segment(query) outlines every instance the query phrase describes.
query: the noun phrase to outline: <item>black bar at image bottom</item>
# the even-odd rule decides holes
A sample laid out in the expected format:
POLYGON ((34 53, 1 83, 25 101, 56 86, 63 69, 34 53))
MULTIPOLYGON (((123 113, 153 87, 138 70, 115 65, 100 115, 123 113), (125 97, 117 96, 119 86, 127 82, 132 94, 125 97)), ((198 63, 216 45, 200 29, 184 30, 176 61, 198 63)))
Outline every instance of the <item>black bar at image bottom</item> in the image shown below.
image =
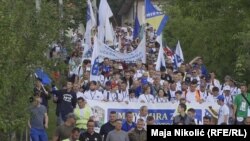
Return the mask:
POLYGON ((151 125, 147 126, 147 140, 149 141, 153 140, 162 141, 176 141, 180 139, 192 140, 209 141, 217 141, 222 140, 220 138, 233 140, 242 141, 250 141, 250 126, 242 125, 234 125, 230 126, 222 125, 204 126, 190 125, 170 125, 172 126, 166 125, 151 125))

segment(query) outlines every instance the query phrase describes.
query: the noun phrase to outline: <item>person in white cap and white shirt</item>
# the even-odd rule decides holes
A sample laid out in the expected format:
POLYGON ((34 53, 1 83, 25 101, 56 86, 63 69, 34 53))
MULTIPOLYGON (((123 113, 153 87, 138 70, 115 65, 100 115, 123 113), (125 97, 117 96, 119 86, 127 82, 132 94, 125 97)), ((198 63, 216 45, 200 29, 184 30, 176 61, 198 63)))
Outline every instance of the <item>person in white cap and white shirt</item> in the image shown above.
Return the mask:
MULTIPOLYGON (((233 115, 233 97, 230 92, 231 89, 229 85, 225 85, 227 86, 224 86, 222 95, 224 96, 224 101, 225 105, 227 105, 229 109, 229 118, 232 119, 233 115)), ((230 124, 234 124, 232 123, 231 122, 233 121, 231 121, 230 120, 230 124)))
POLYGON ((233 98, 230 92, 231 89, 229 85, 225 85, 227 86, 224 86, 222 94, 224 96, 225 100, 225 102, 224 100, 225 104, 230 105, 228 104, 232 105, 233 103, 233 98))

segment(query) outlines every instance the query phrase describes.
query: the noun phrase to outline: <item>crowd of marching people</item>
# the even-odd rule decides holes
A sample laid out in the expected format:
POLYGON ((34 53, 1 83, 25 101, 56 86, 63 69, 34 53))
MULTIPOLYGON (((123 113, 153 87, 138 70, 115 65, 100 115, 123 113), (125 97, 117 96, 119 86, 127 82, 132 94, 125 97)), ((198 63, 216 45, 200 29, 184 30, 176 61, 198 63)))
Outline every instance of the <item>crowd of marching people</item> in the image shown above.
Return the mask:
MULTIPOLYGON (((247 84, 237 84, 231 76, 226 75, 222 81, 218 80, 216 76, 216 71, 208 70, 203 62, 203 57, 197 57, 189 62, 183 62, 177 69, 174 65, 171 59, 166 54, 166 67, 161 66, 159 72, 155 68, 155 64, 159 50, 159 44, 156 40, 156 36, 152 27, 146 27, 147 42, 146 44, 147 60, 146 64, 139 61, 128 63, 121 61, 115 61, 108 58, 103 58, 102 62, 98 64, 99 72, 98 81, 90 81, 91 67, 91 59, 82 57, 85 44, 82 43, 82 36, 77 33, 72 36, 73 45, 71 55, 65 58, 68 65, 67 81, 62 88, 58 89, 54 86, 50 89, 45 88, 38 78, 34 90, 35 95, 34 104, 31 111, 33 115, 38 115, 30 119, 31 135, 32 140, 36 141, 38 136, 46 137, 42 130, 49 125, 46 119, 44 123, 44 118, 48 119, 47 112, 49 109, 47 100, 52 99, 56 106, 57 124, 58 126, 53 137, 53 141, 61 140, 68 141, 74 141, 78 140, 83 141, 146 141, 146 125, 151 125, 155 124, 154 117, 148 115, 148 106, 142 106, 137 117, 131 112, 126 112, 126 119, 119 119, 115 111, 109 112, 109 121, 102 125, 99 134, 94 129, 98 123, 96 117, 91 109, 87 104, 87 100, 93 100, 106 102, 145 103, 177 103, 178 107, 173 118, 173 125, 217 125, 250 124, 250 95, 247 91, 247 84), (219 105, 219 109, 215 109, 211 106, 209 108, 214 116, 204 116, 202 122, 195 121, 195 108, 187 105, 195 103, 202 104, 205 103, 210 103, 210 105, 219 105)), ((112 48, 123 53, 128 53, 134 50, 140 42, 139 38, 133 39, 133 29, 130 27, 121 27, 116 29, 117 44, 110 44, 112 48)), ((58 43, 53 46, 50 56, 52 58, 59 58, 66 55, 62 45, 58 43)), ((54 73, 55 82, 61 82, 59 73, 54 73)), ((92 46, 88 52, 91 54, 92 46)))

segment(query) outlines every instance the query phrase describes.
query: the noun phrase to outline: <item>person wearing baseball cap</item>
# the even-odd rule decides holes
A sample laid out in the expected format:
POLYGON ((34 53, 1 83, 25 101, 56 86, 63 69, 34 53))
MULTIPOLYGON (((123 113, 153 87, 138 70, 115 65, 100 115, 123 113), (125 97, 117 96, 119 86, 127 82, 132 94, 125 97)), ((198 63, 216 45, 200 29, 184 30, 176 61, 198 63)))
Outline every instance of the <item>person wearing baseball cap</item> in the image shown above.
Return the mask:
POLYGON ((225 100, 225 104, 229 104, 231 102, 232 105, 232 99, 230 91, 231 89, 229 85, 225 85, 227 86, 224 86, 222 94, 224 96, 225 100))
POLYGON ((223 89, 223 93, 222 94, 224 97, 224 103, 228 106, 229 110, 230 124, 233 124, 234 121, 232 121, 233 113, 233 98, 230 92, 231 92, 231 89, 229 85, 225 85, 223 89))
POLYGON ((223 95, 219 95, 218 97, 217 95, 217 102, 220 107, 219 108, 218 113, 214 108, 213 110, 212 106, 209 106, 209 108, 214 115, 217 116, 218 116, 217 125, 228 125, 229 123, 229 109, 228 107, 224 102, 225 99, 223 95))
POLYGON ((223 124, 227 124, 228 126, 229 118, 229 110, 228 106, 224 103, 225 97, 223 95, 219 95, 217 98, 217 102, 219 106, 220 104, 220 107, 218 113, 218 123, 216 124, 220 125, 223 124))

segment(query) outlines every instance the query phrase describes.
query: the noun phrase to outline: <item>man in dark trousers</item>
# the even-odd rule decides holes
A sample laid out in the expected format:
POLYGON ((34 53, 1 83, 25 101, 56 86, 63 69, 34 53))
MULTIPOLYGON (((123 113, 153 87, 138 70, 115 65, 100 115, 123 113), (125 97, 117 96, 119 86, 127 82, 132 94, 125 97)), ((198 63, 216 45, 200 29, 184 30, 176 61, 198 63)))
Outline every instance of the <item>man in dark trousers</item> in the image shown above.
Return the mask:
POLYGON ((100 135, 104 137, 104 140, 102 141, 106 141, 106 138, 109 132, 115 129, 115 122, 117 118, 116 112, 115 111, 111 111, 109 117, 109 121, 103 125, 101 127, 100 131, 100 135))
POLYGON ((56 113, 56 114, 58 118, 57 125, 60 125, 66 121, 66 115, 73 112, 73 110, 76 106, 77 100, 76 94, 72 89, 72 82, 68 81, 67 84, 66 89, 64 89, 54 92, 55 93, 53 99, 56 104, 57 102, 56 113))

